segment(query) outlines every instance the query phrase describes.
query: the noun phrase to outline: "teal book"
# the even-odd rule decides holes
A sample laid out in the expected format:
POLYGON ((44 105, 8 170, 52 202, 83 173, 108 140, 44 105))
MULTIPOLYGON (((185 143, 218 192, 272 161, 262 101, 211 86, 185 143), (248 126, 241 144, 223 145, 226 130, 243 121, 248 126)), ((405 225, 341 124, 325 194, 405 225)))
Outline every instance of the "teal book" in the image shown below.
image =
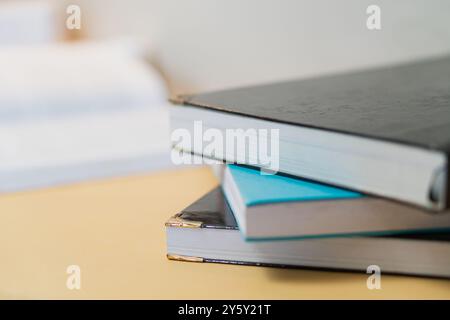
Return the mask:
POLYGON ((285 175, 267 175, 258 170, 247 167, 235 165, 223 165, 221 170, 222 188, 242 233, 247 240, 264 240, 335 237, 388 235, 450 230, 450 214, 434 214, 422 209, 336 187, 285 175))

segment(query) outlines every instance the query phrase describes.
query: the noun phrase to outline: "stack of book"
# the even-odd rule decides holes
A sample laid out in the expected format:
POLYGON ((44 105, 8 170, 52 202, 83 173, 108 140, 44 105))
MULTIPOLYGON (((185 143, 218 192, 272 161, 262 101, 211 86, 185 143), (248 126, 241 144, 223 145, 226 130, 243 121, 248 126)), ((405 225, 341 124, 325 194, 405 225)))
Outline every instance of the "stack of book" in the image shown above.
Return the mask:
POLYGON ((212 165, 222 185, 170 218, 166 224, 168 258, 173 260, 274 266, 307 267, 364 271, 371 265, 378 265, 382 272, 445 277, 450 277, 450 205, 448 164, 450 151, 450 56, 436 59, 353 73, 179 97, 170 112, 173 132, 181 128, 191 137, 185 140, 182 134, 176 134, 172 147, 180 160, 198 156, 208 163, 216 163, 213 159, 225 163, 212 165), (200 132, 204 140, 199 143, 197 137, 200 132), (238 139, 230 144, 231 137, 238 139), (225 141, 216 142, 221 136, 225 141))

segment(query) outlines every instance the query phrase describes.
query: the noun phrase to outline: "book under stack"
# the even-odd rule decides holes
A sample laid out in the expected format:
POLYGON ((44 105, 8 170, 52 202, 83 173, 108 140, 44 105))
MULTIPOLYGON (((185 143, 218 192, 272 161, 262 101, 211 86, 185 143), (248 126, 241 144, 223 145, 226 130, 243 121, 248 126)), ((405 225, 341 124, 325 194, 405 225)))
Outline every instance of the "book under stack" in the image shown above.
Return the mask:
MULTIPOLYGON (((218 161, 213 167, 220 181, 220 185, 168 220, 166 224, 168 258, 172 260, 272 266, 342 269, 366 272, 370 265, 380 266, 381 272, 443 277, 450 277, 450 206, 448 165, 450 150, 450 56, 437 59, 360 72, 179 97, 171 111, 171 125, 173 130, 181 128, 193 136, 198 135, 198 123, 226 138, 229 129, 248 133, 247 144, 233 144, 233 152, 219 150, 198 143, 174 142, 173 149, 180 154, 218 161), (249 150, 258 146, 252 145, 252 134, 262 129, 277 130, 277 134, 268 138, 268 144, 277 146, 276 170, 261 159, 248 156, 249 150)), ((213 140, 210 132, 208 142, 213 140)))

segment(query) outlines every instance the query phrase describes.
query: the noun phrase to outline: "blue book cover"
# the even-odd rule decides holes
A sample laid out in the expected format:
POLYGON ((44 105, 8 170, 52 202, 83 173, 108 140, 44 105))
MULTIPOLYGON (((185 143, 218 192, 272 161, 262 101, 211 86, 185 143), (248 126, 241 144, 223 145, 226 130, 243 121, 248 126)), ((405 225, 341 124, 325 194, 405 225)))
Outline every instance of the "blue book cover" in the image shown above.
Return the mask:
POLYGON ((236 165, 227 165, 222 188, 245 240, 276 240, 357 236, 375 236, 448 230, 450 226, 450 215, 432 215, 420 209, 379 198, 372 197, 356 192, 299 178, 282 175, 264 175, 258 170, 236 165))
POLYGON ((291 177, 279 175, 262 175, 260 171, 246 167, 235 165, 228 165, 229 170, 232 175, 246 206, 250 206, 270 203, 294 201, 334 200, 339 199, 361 198, 363 195, 359 193, 335 187, 291 177))

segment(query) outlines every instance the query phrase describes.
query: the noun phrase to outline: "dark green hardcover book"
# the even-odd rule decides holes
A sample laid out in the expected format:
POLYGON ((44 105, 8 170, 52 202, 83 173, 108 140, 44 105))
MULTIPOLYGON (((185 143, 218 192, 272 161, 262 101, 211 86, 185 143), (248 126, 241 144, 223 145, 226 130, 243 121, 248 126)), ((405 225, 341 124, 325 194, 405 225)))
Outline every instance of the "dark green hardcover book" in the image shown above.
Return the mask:
MULTIPOLYGON (((192 95, 181 96, 174 100, 178 105, 171 108, 172 128, 186 128, 195 134, 192 123, 201 119, 204 128, 217 128, 225 135, 225 130, 240 128, 245 130, 254 128, 279 129, 279 163, 269 163, 268 168, 281 172, 359 191, 403 201, 437 211, 445 209, 450 203, 449 173, 448 166, 450 150, 450 56, 436 59, 357 72, 327 76, 310 79, 284 82, 192 95)), ((211 149, 202 149, 201 144, 188 146, 174 143, 175 148, 216 159, 218 153, 211 149)), ((248 148, 237 146, 236 154, 226 149, 221 160, 232 162, 245 158, 248 148)), ((245 161, 249 165, 264 167, 264 161, 259 158, 253 162, 245 161)))

